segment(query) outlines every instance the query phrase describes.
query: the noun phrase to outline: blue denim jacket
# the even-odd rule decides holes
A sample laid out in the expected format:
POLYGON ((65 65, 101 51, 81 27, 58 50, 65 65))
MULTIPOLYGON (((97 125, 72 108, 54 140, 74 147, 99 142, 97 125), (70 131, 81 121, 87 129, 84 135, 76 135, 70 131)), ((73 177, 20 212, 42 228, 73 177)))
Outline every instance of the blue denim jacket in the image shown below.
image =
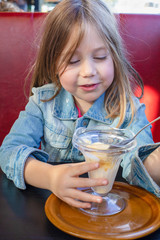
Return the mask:
MULTIPOLYGON (((78 118, 78 111, 74 103, 72 95, 63 89, 60 92, 57 97, 50 101, 44 102, 40 100, 46 100, 52 97, 54 93, 54 89, 53 84, 48 84, 39 88, 33 88, 33 96, 31 96, 25 110, 20 113, 19 117, 13 126, 9 134, 6 136, 0 149, 0 166, 9 179, 13 180, 15 184, 18 188, 25 189, 26 187, 23 174, 25 162, 29 156, 31 156, 41 161, 48 162, 71 162, 84 161, 84 157, 72 144, 72 137, 75 130, 80 127, 90 127, 94 128, 98 126, 104 127, 109 126, 115 128, 118 122, 118 118, 114 120, 106 119, 106 111, 104 105, 104 94, 98 99, 94 103, 90 109, 82 117, 78 118), (41 150, 39 148, 41 144, 41 150)), ((123 159, 121 164, 123 168, 123 176, 130 184, 134 184, 143 187, 160 197, 160 189, 147 172, 143 164, 143 160, 160 144, 154 144, 152 138, 150 127, 149 127, 137 136, 137 140, 138 144, 136 150, 126 154, 123 159)), ((145 105, 140 103, 136 97, 134 100, 137 113, 131 125, 129 125, 130 117, 130 109, 128 107, 124 121, 120 128, 126 128, 131 130, 135 133, 148 122, 145 116, 145 105)))

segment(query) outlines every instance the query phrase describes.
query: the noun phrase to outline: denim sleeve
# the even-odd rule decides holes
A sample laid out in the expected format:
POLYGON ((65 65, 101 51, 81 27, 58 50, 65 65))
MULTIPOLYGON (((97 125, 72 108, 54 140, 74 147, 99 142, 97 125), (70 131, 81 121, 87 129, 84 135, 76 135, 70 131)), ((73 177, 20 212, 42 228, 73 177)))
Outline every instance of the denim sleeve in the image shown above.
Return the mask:
POLYGON ((152 179, 147 171, 144 166, 143 161, 146 157, 147 156, 159 146, 160 146, 160 142, 156 144, 146 145, 139 148, 136 155, 135 155, 131 161, 131 167, 130 180, 131 184, 133 184, 144 188, 154 194, 158 197, 160 198, 160 188, 152 179))
MULTIPOLYGON (((144 166, 143 161, 159 144, 159 143, 155 144, 153 141, 151 131, 151 126, 149 126, 139 134, 136 138, 137 142, 137 146, 136 149, 131 152, 124 155, 123 159, 121 164, 123 168, 123 177, 131 184, 139 186, 155 194, 156 196, 160 197, 160 189, 159 187, 150 176, 144 166)), ((141 128, 148 123, 148 121, 145 115, 145 105, 137 102, 137 112, 134 118, 132 123, 127 127, 135 133, 137 133, 140 129, 141 128)))
POLYGON ((10 133, 6 136, 0 148, 0 166, 2 170, 10 180, 12 180, 17 187, 21 189, 25 189, 26 187, 24 179, 24 169, 25 163, 27 159, 30 155, 39 160, 46 162, 48 159, 48 154, 41 150, 39 148, 42 136, 43 136, 43 116, 41 110, 38 105, 33 101, 33 97, 31 97, 28 104, 26 106, 25 111, 22 111, 11 129, 10 133))

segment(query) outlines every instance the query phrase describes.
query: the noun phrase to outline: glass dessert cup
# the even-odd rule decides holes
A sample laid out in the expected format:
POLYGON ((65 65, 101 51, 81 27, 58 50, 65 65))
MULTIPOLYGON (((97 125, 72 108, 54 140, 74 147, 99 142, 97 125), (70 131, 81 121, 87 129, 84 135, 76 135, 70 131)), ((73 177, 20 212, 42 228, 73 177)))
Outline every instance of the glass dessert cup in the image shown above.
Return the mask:
POLYGON ((109 181, 108 185, 104 186, 96 186, 86 190, 85 191, 89 193, 97 195, 102 196, 103 200, 101 203, 91 203, 91 209, 80 209, 83 211, 92 215, 99 215, 103 216, 116 214, 122 211, 125 207, 125 201, 122 197, 115 193, 111 191, 114 183, 117 172, 119 168, 120 163, 123 158, 124 154, 134 149, 136 145, 136 141, 135 139, 129 143, 125 145, 121 146, 121 141, 132 138, 134 134, 130 131, 126 129, 107 128, 103 129, 99 128, 98 129, 94 129, 78 128, 74 134, 73 139, 73 145, 83 153, 86 162, 99 162, 99 168, 88 173, 89 178, 105 178, 109 181))

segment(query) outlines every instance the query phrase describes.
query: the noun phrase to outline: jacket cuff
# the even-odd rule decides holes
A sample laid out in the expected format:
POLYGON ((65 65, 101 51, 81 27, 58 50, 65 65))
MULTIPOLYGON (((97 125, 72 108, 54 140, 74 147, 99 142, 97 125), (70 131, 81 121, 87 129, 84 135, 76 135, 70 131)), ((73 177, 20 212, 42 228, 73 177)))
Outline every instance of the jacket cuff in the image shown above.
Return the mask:
POLYGON ((12 172, 12 176, 8 177, 14 181, 15 186, 21 189, 26 189, 26 185, 24 179, 24 169, 26 161, 30 155, 38 160, 45 162, 47 162, 48 158, 48 154, 45 152, 39 149, 32 148, 24 145, 22 145, 18 147, 14 150, 11 157, 12 159, 16 159, 16 161, 13 161, 14 165, 14 166, 11 167, 14 169, 14 172, 12 172))
POLYGON ((143 163, 144 159, 150 154, 158 147, 160 146, 160 143, 155 143, 157 144, 151 144, 143 146, 140 147, 136 153, 136 154, 133 159, 132 157, 131 164, 131 184, 142 187, 148 191, 154 194, 158 197, 160 198, 160 188, 156 183, 151 177, 145 167, 143 163))

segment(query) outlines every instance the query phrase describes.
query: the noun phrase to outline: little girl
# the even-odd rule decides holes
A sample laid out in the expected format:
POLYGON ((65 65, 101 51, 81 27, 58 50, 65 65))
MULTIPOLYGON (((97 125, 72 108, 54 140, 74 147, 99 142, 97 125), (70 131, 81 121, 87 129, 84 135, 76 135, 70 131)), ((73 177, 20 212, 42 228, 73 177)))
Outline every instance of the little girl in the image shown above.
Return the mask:
MULTIPOLYGON (((33 68, 32 83, 32 93, 24 111, 20 113, 19 117, 6 137, 0 149, 0 166, 9 179, 13 180, 17 188, 26 189, 26 183, 41 188, 48 189, 65 202, 75 207, 90 208, 90 202, 101 202, 103 198, 82 192, 78 188, 104 185, 108 184, 107 179, 99 179, 79 178, 81 174, 91 171, 99 167, 97 163, 86 163, 83 156, 72 144, 72 137, 76 129, 80 127, 93 128, 100 126, 104 128, 109 126, 130 129, 135 133, 148 122, 145 116, 145 106, 133 95, 134 83, 140 86, 143 92, 143 85, 141 79, 126 59, 123 46, 117 27, 115 19, 106 6, 101 0, 62 0, 46 18, 44 31, 37 58, 33 68), (53 165, 54 161, 65 164, 53 165)), ((159 144, 154 144, 149 126, 137 138, 137 149, 130 153, 126 154, 122 162, 123 175, 129 183, 138 185, 145 188, 160 197, 160 178, 159 169, 156 175, 154 170, 159 168, 160 161, 155 161, 148 155, 158 148, 159 144)))

